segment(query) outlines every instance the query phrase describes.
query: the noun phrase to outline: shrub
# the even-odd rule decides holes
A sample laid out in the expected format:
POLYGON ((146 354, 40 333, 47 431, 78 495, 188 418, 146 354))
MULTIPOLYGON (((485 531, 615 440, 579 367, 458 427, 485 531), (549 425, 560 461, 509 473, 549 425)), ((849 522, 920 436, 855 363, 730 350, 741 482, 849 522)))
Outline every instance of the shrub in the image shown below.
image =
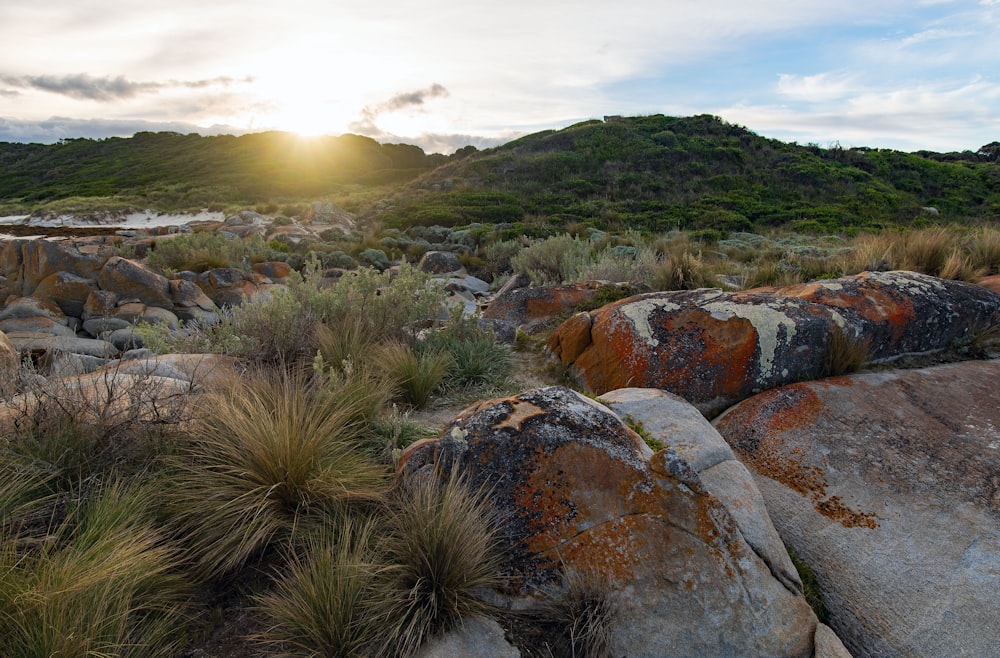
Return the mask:
POLYGON ((290 560, 288 572, 271 591, 256 597, 259 610, 271 620, 271 625, 258 639, 271 650, 283 650, 289 655, 325 656, 340 658, 371 656, 370 643, 376 638, 380 629, 370 610, 370 589, 378 566, 375 547, 378 528, 374 521, 356 522, 349 520, 337 528, 327 528, 317 537, 310 540, 304 555, 290 560))
POLYGON ((262 299, 248 300, 231 310, 233 332, 245 340, 242 356, 263 364, 292 364, 306 357, 311 357, 316 352, 316 332, 319 321, 314 312, 289 290, 277 289, 262 299))
POLYGON ((580 272, 589 260, 589 244, 566 235, 549 238, 526 248, 511 258, 511 266, 514 272, 527 276, 534 285, 551 285, 576 281, 580 272))
POLYGON ((511 261, 523 248, 517 240, 499 240, 480 248, 480 254, 485 263, 483 272, 489 276, 491 280, 499 275, 513 271, 511 261))
POLYGON ((215 268, 236 267, 248 269, 251 264, 270 260, 270 249, 265 241, 258 236, 243 238, 228 239, 220 232, 197 232, 174 236, 168 239, 157 240, 145 259, 148 266, 164 274, 187 270, 200 272, 215 268))
POLYGON ((369 389, 378 385, 371 380, 348 379, 331 384, 323 380, 309 380, 300 374, 255 373, 206 399, 205 413, 196 420, 191 437, 180 446, 180 455, 174 461, 176 479, 171 504, 181 531, 188 536, 199 574, 210 578, 238 568, 268 548, 292 542, 340 515, 348 505, 373 499, 380 493, 385 473, 367 457, 364 445, 373 400, 384 393, 369 389))
POLYGON ((452 388, 473 387, 496 384, 506 379, 511 371, 513 358, 511 348, 498 342, 492 331, 479 327, 476 319, 465 317, 457 312, 450 319, 446 326, 427 335, 418 346, 421 351, 443 352, 451 356, 452 365, 447 375, 446 385, 452 388))
POLYGON ((380 617, 390 639, 384 648, 384 655, 409 656, 431 635, 449 630, 459 624, 463 618, 488 612, 490 607, 477 596, 477 590, 497 584, 499 563, 494 514, 481 493, 474 492, 459 476, 453 474, 444 483, 432 477, 414 480, 409 488, 400 491, 388 516, 389 529, 386 539, 386 567, 380 572, 375 591, 381 609, 380 617))
POLYGON ((601 280, 615 282, 644 283, 650 281, 653 268, 656 262, 656 256, 653 251, 645 248, 629 252, 620 247, 612 247, 601 252, 592 262, 581 269, 580 278, 586 280, 601 280))

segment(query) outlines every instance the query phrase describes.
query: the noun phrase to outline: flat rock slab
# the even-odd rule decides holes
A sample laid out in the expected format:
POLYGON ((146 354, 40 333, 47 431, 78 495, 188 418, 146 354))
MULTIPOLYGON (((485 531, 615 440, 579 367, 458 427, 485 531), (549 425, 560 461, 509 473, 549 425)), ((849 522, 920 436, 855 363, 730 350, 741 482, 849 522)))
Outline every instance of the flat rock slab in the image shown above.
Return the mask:
POLYGON ((19 352, 62 352, 79 354, 102 358, 112 357, 120 353, 119 349, 107 341, 70 336, 58 336, 37 332, 11 332, 6 335, 9 340, 19 352))
POLYGON ((889 360, 906 354, 932 352, 952 347, 977 332, 1000 323, 1000 295, 976 285, 907 272, 867 272, 855 276, 780 288, 728 293, 712 289, 638 295, 568 319, 552 336, 548 348, 595 393, 631 386, 659 388, 681 395, 709 417, 756 393, 790 383, 818 378, 827 374, 825 362, 837 328, 850 339, 866 344, 869 361, 889 360))
POLYGON ((919 370, 870 373, 791 385, 762 393, 735 406, 714 422, 718 430, 755 474, 773 521, 785 542, 816 572, 833 628, 855 656, 998 656, 997 626, 1000 615, 1000 410, 997 400, 1000 361, 972 361, 919 370))

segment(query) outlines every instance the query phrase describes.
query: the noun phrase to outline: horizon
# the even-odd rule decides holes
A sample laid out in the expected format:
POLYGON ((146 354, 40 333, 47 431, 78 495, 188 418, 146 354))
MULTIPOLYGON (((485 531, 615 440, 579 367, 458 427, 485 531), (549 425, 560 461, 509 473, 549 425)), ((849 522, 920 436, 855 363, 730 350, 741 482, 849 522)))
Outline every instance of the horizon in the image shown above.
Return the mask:
POLYGON ((1000 139, 1000 84, 994 70, 999 57, 1000 0, 887 0, 875 6, 858 0, 754 0, 737 4, 722 0, 618 3, 516 2, 512 5, 384 2, 378 7, 351 1, 290 0, 279 10, 263 0, 207 5, 177 0, 167 7, 136 7, 125 0, 53 0, 43 5, 0 6, 0 141, 52 143, 64 138, 126 137, 140 131, 235 135, 279 130, 307 136, 357 134, 382 142, 415 144, 428 152, 448 153, 467 144, 486 149, 529 134, 608 115, 714 115, 764 137, 805 144, 951 152, 971 150, 1000 139))

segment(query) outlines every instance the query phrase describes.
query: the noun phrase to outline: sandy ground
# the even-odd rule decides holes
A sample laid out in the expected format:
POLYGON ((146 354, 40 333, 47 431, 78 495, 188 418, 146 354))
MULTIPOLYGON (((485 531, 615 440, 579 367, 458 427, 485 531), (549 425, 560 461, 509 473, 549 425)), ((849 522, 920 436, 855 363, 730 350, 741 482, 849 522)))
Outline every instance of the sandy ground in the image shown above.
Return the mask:
POLYGON ((224 213, 203 211, 196 214, 160 214, 153 211, 135 212, 125 215, 111 215, 98 220, 86 220, 80 219, 73 215, 65 215, 52 218, 31 218, 27 215, 0 216, 0 226, 14 224, 43 227, 84 227, 93 226, 127 228, 137 228, 182 225, 197 221, 223 221, 225 217, 224 213))

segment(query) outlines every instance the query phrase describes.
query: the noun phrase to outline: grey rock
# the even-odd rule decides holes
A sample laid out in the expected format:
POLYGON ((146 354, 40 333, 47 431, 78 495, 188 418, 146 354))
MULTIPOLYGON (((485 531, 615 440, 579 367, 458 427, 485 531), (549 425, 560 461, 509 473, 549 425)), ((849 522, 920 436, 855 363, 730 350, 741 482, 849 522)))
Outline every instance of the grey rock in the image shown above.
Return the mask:
POLYGON ((520 658, 521 653, 506 641, 503 630, 495 620, 476 617, 471 619, 464 620, 461 626, 439 637, 432 638, 416 654, 414 658, 520 658))

